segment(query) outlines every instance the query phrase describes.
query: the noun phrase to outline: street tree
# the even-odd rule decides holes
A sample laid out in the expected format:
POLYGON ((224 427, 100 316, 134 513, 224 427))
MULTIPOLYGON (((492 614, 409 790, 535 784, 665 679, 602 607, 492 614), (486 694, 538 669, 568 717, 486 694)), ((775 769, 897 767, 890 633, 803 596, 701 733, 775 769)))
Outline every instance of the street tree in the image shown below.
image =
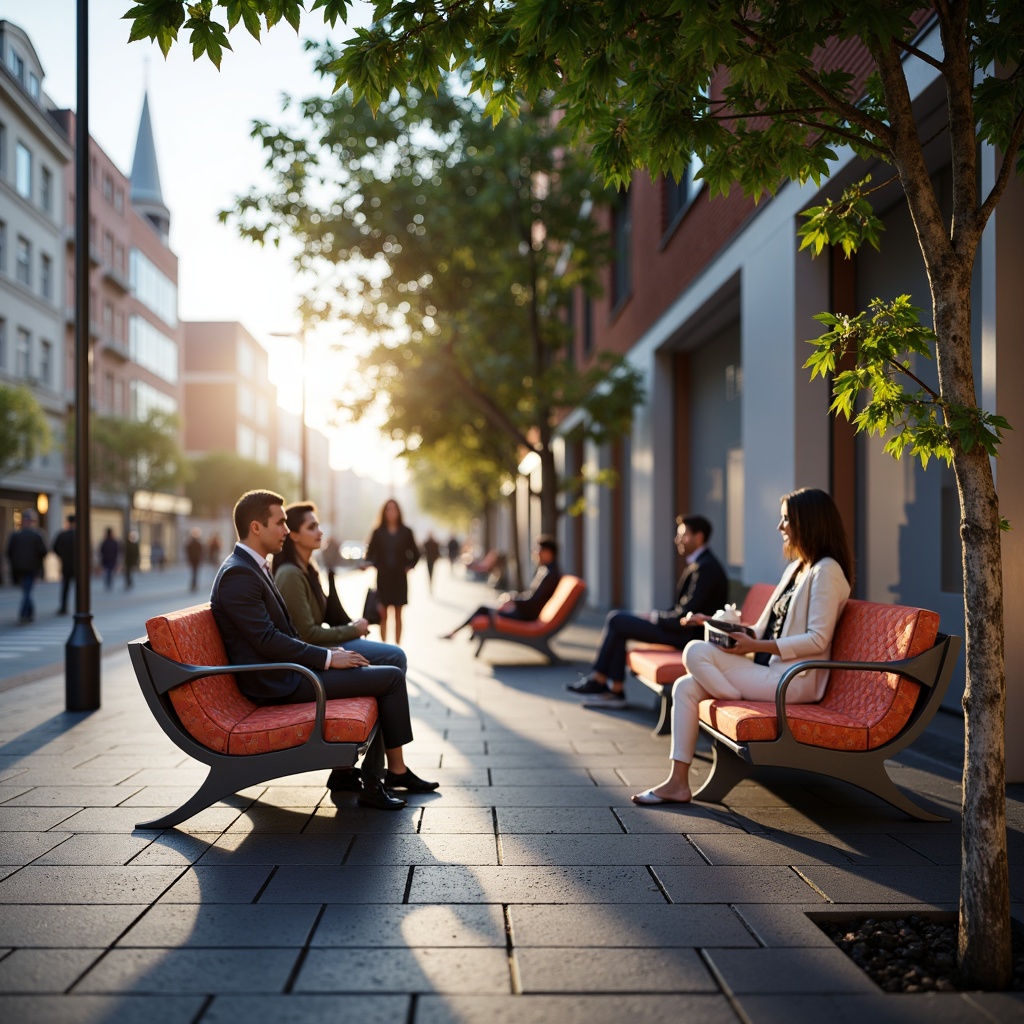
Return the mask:
POLYGON ((284 473, 259 461, 242 457, 232 451, 214 451, 189 460, 189 476, 185 489, 193 505, 193 514, 210 517, 229 516, 239 494, 253 489, 264 488, 284 494, 297 494, 298 483, 292 474, 284 473))
POLYGON ((93 483, 101 489, 123 497, 123 539, 127 542, 131 529, 131 521, 136 495, 139 491, 160 492, 173 490, 187 479, 189 474, 188 464, 178 442, 179 431, 177 415, 153 410, 142 420, 115 416, 96 416, 91 428, 93 483))
MULTIPOLYGON (((604 355, 583 370, 574 364, 565 308, 576 288, 596 292, 609 249, 607 238, 583 211, 610 197, 582 151, 572 148, 549 104, 540 96, 494 128, 458 82, 440 79, 433 93, 414 89, 382 100, 375 113, 346 90, 301 101, 297 127, 256 123, 253 134, 263 143, 273 188, 255 187, 226 214, 247 238, 261 244, 289 239, 300 242, 297 264, 318 283, 305 302, 308 313, 319 320, 341 317, 378 341, 348 384, 348 406, 357 415, 383 407, 385 432, 427 455, 434 444, 464 433, 467 422, 482 424, 504 436, 506 450, 538 453, 541 469, 541 528, 552 533, 557 522, 559 485, 553 442, 562 410, 583 407, 587 414, 582 430, 602 439, 623 432, 642 393, 638 376, 618 358, 604 355)), ((326 47, 318 57, 321 69, 338 58, 326 47)))
MULTIPOLYGON (((905 197, 928 277, 931 323, 915 322, 909 297, 856 317, 830 319, 810 364, 814 373, 836 369, 836 411, 855 414, 858 428, 888 432, 890 452, 947 459, 955 474, 960 502, 966 632, 965 751, 959 953, 964 982, 984 988, 1003 988, 1010 980, 1010 926, 1005 824, 1003 601, 999 507, 990 462, 1007 424, 978 408, 971 356, 971 275, 982 234, 1014 174, 1020 174, 1024 111, 1024 7, 1014 0, 860 0, 852 5, 825 0, 732 0, 711 4, 656 0, 614 0, 594 4, 563 0, 527 0, 503 5, 483 0, 379 0, 372 27, 357 30, 332 69, 342 82, 373 105, 454 68, 467 67, 492 116, 502 117, 547 91, 611 183, 627 184, 636 168, 679 175, 693 153, 703 162, 702 176, 716 195, 737 186, 756 198, 788 181, 820 184, 843 146, 865 160, 887 164, 905 197), (946 121, 938 136, 917 122, 909 72, 933 74, 946 96, 946 121), (928 147, 943 147, 951 169, 951 196, 944 202, 929 174, 928 147), (912 376, 912 354, 935 357, 937 387, 912 376), (992 146, 997 158, 995 178, 982 189, 980 152, 992 146), (934 28, 939 44, 923 49, 921 28, 934 28), (851 376, 837 364, 843 349, 855 363, 851 376)), ((133 37, 155 37, 166 51, 184 26, 195 50, 219 63, 229 27, 240 19, 255 37, 282 17, 297 24, 301 6, 289 0, 261 4, 264 20, 228 0, 192 6, 187 24, 183 4, 146 0, 132 9, 133 37)), ((879 239, 867 184, 861 183, 808 214, 803 240, 813 248, 839 244, 848 252, 879 239)), ((348 0, 317 0, 312 7, 333 24, 348 13, 348 0)))
POLYGON ((44 411, 28 387, 0 384, 0 479, 29 467, 35 458, 49 451, 52 446, 52 436, 44 411))

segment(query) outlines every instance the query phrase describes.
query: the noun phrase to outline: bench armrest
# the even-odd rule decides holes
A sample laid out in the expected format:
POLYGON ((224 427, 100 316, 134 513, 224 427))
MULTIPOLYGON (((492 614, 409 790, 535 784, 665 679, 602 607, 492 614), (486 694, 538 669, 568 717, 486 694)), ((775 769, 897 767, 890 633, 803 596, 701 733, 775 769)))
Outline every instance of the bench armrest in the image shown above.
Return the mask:
POLYGON ((173 661, 153 651, 147 644, 143 644, 142 649, 156 693, 161 696, 177 686, 190 681, 216 675, 247 673, 259 671, 295 671, 306 677, 314 687, 316 710, 314 726, 309 736, 318 735, 323 739, 325 735, 326 717, 326 694, 321 680, 312 670, 296 663, 260 663, 241 665, 197 666, 173 661))
POLYGON ((814 669, 842 669, 891 673, 895 672, 931 689, 937 685, 949 650, 951 637, 940 633, 934 646, 916 657, 886 662, 858 662, 827 660, 807 660, 795 663, 787 668, 777 684, 776 698, 777 739, 781 740, 789 731, 785 710, 785 695, 793 679, 802 672, 814 669))

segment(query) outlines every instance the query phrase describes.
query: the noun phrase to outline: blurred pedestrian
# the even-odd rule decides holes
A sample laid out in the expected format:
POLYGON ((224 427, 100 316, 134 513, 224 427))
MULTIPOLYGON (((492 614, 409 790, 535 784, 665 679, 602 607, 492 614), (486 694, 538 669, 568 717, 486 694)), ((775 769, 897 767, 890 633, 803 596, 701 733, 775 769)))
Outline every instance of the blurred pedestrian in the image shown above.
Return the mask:
POLYGON ((125 546, 124 561, 125 589, 131 589, 133 585, 132 573, 139 569, 141 556, 138 533, 130 530, 125 546))
POLYGON ((407 574, 419 561, 419 552, 411 529, 404 524, 398 503, 390 498, 384 505, 367 546, 366 561, 377 569, 377 598, 380 609, 380 623, 381 641, 387 642, 389 609, 394 619, 395 643, 400 645, 402 630, 402 608, 408 603, 408 587, 407 574))
POLYGON ((161 572, 164 570, 166 558, 164 547, 159 540, 154 540, 151 545, 151 553, 150 555, 151 565, 161 572))
POLYGON ((451 569, 453 573, 460 554, 461 546, 457 538, 452 534, 447 544, 447 552, 451 569))
POLYGON ((113 579, 120 557, 120 544, 114 535, 112 528, 108 527, 105 532, 105 536, 99 547, 100 564, 103 570, 105 587, 108 590, 112 589, 113 579))
POLYGON ((76 518, 73 514, 66 517, 64 529, 59 532, 54 540, 52 550, 60 560, 61 564, 62 583, 60 604, 57 615, 67 615, 68 592, 76 574, 77 546, 76 518))
POLYGON ((26 624, 32 622, 35 616, 35 609, 32 597, 32 590, 36 580, 42 574, 45 555, 49 549, 42 534, 36 527, 36 517, 33 509, 25 509, 22 513, 20 528, 9 536, 6 550, 6 554, 10 564, 13 580, 22 587, 22 599, 19 612, 19 624, 26 624))
POLYGON ((222 542, 219 534, 215 533, 210 537, 208 544, 208 556, 210 564, 219 567, 221 562, 222 542))
POLYGON ((441 552, 439 543, 433 536, 433 534, 429 532, 423 544, 423 556, 426 564, 428 575, 428 588, 432 593, 432 582, 434 567, 440 556, 441 552))
POLYGON ((199 527, 191 529, 189 539, 186 544, 186 557, 191 570, 190 590, 195 592, 198 588, 199 569, 203 559, 204 551, 199 527))

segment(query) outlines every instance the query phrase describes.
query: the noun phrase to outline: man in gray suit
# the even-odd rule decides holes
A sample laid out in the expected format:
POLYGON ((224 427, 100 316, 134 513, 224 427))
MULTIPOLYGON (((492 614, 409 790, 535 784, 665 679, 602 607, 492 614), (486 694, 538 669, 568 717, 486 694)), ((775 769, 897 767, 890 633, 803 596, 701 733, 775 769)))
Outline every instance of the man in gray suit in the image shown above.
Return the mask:
MULTIPOLYGON (((404 788, 411 792, 430 792, 438 785, 418 778, 405 765, 402 747, 413 740, 405 675, 396 665, 371 665, 362 654, 341 647, 323 648, 300 641, 270 573, 266 558, 281 551, 288 529, 281 495, 260 490, 244 493, 234 508, 234 521, 239 540, 219 569, 211 590, 211 607, 231 663, 294 662, 315 671, 323 682, 327 699, 370 695, 378 700, 379 732, 365 755, 358 799, 360 805, 390 810, 406 805, 386 787, 404 788), (389 770, 382 781, 385 753, 389 770)), ((238 687, 257 704, 283 704, 310 702, 315 699, 313 685, 302 674, 286 670, 239 674, 238 687)), ((332 772, 332 780, 345 773, 332 772)))

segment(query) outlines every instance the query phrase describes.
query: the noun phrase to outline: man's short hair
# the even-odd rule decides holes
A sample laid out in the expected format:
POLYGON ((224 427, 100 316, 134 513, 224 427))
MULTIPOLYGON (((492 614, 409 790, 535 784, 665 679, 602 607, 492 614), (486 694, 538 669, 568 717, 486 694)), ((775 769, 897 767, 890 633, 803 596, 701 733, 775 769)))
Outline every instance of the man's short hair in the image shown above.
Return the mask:
POLYGON ((712 532, 712 523, 705 517, 698 514, 687 514, 678 516, 676 521, 678 525, 685 525, 691 532, 704 534, 705 543, 710 539, 712 532))
POLYGON ((554 537, 550 535, 539 535, 535 542, 538 549, 550 551, 553 557, 557 558, 558 554, 558 544, 554 537))
POLYGON ((281 495, 265 490, 251 490, 242 495, 234 507, 233 518, 236 531, 239 540, 243 540, 250 533, 250 525, 253 521, 257 521, 266 526, 269 521, 271 505, 284 505, 284 499, 281 495))

